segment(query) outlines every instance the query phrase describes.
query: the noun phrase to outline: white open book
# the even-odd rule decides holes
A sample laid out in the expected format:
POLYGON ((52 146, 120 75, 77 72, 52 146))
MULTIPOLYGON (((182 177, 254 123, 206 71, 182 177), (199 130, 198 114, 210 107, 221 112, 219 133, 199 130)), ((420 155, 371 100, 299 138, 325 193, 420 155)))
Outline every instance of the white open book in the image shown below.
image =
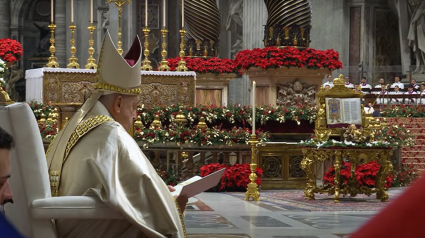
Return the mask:
POLYGON ((326 98, 327 122, 328 125, 339 124, 351 124, 362 125, 361 99, 360 98, 326 98))
POLYGON ((188 198, 192 197, 213 187, 217 185, 225 171, 225 168, 222 169, 217 171, 204 177, 196 176, 193 177, 173 187, 177 190, 170 193, 174 196, 180 196, 178 195, 184 196, 188 198))

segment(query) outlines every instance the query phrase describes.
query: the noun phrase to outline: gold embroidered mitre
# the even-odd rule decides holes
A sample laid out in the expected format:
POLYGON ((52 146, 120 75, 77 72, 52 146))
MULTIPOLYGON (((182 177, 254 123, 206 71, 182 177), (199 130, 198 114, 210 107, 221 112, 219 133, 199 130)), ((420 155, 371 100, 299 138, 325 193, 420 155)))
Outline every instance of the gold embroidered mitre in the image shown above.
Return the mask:
POLYGON ((95 91, 110 93, 133 94, 140 94, 141 90, 140 88, 141 82, 141 45, 138 37, 135 39, 132 46, 128 52, 124 57, 121 56, 113 43, 109 32, 107 32, 103 43, 101 52, 99 57, 97 73, 97 80, 94 86, 95 91))
POLYGON ((114 93, 136 95, 140 94, 141 76, 141 46, 139 38, 136 37, 133 44, 127 54, 123 58, 118 52, 110 36, 109 32, 107 32, 102 45, 102 49, 98 61, 97 78, 92 95, 88 98, 79 110, 74 115, 64 128, 59 133, 51 143, 50 147, 47 154, 47 162, 49 169, 52 193, 53 196, 58 196, 62 167, 66 159, 72 148, 78 141, 82 137, 91 130, 105 122, 114 120, 106 116, 102 115, 98 115, 92 118, 86 118, 86 116, 97 102, 101 96, 114 93))

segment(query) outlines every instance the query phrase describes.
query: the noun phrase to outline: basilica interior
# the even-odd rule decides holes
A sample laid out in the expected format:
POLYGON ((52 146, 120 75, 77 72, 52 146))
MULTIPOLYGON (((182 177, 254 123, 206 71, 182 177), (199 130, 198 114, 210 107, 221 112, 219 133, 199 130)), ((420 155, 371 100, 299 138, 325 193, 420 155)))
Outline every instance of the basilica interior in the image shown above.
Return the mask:
MULTIPOLYGON (((104 38, 110 36, 120 54, 125 56, 137 35, 141 39, 142 49, 140 101, 133 127, 128 131, 166 184, 173 186, 194 176, 204 176, 226 167, 226 173, 218 185, 190 198, 183 216, 187 237, 236 238, 242 237, 281 238, 324 238, 349 237, 405 192, 425 168, 425 114, 423 109, 425 89, 425 0, 130 0, 0 0, 0 108, 15 103, 29 104, 37 130, 37 139, 47 153, 56 135, 63 129, 96 89, 104 38), (1 51, 7 44, 19 44, 20 50, 1 51)), ((26 237, 41 238, 36 231, 27 229, 16 214, 23 209, 20 201, 2 206, 3 212, 26 237)), ((21 179, 11 180, 11 188, 20 191, 13 196, 27 196, 20 186, 25 183, 25 172, 20 171, 21 179)), ((45 173, 52 180, 53 174, 45 173)))

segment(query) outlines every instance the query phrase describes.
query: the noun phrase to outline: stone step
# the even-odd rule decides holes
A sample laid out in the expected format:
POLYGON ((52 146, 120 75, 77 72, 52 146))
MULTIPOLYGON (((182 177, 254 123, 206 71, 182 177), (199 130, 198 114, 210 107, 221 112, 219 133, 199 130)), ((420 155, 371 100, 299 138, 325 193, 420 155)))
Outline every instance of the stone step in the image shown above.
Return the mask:
POLYGON ((420 152, 425 151, 425 145, 415 145, 411 147, 408 147, 402 148, 402 153, 405 152, 420 152))

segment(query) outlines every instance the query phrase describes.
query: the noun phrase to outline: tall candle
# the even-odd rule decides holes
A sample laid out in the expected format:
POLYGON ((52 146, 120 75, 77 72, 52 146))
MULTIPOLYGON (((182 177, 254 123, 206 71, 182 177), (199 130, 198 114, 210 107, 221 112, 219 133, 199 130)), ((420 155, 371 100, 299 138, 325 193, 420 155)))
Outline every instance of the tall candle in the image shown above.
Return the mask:
POLYGON ((73 4, 74 0, 71 0, 71 23, 75 22, 74 21, 74 7, 73 9, 74 4, 74 2, 73 4))
POLYGON ((55 1, 51 0, 51 23, 53 23, 54 19, 54 2, 55 1))
POLYGON ((148 2, 149 1, 145 0, 145 27, 148 28, 148 2))
POLYGON ((255 135, 255 115, 256 109, 255 100, 256 94, 255 96, 256 87, 256 83, 257 82, 253 81, 252 90, 252 135, 255 135))
POLYGON ((182 28, 184 28, 184 0, 182 0, 182 28))
POLYGON ((90 5, 90 22, 93 23, 93 0, 91 0, 90 5))
POLYGON ((166 2, 167 1, 163 0, 163 26, 164 30, 166 26, 166 2))

